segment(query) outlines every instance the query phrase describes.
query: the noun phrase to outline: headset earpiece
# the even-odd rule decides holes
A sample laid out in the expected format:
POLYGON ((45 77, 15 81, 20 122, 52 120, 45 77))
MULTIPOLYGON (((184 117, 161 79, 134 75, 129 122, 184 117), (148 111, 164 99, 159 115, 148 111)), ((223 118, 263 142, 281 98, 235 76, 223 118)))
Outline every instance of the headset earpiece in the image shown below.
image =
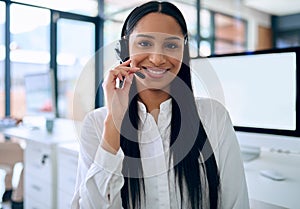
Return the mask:
POLYGON ((121 62, 124 62, 129 59, 129 54, 128 39, 125 37, 123 38, 117 42, 115 50, 116 52, 117 57, 119 58, 121 62))

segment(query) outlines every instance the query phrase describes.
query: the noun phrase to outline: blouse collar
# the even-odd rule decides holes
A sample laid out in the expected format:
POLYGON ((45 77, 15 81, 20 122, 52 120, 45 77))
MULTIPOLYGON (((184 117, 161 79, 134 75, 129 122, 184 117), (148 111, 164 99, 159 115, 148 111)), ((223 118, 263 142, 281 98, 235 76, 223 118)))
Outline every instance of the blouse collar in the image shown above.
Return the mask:
MULTIPOLYGON (((160 104, 160 108, 159 117, 163 117, 163 118, 167 117, 171 115, 172 107, 172 98, 170 98, 160 104)), ((138 114, 141 120, 144 121, 146 119, 147 113, 147 109, 145 105, 142 102, 138 101, 138 114)))

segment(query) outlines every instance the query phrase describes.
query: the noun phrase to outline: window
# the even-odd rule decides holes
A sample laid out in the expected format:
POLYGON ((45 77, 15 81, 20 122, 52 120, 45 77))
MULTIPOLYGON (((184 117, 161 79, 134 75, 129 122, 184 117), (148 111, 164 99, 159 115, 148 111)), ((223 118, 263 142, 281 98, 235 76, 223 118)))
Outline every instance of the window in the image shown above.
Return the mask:
POLYGON ((215 54, 221 54, 239 52, 246 51, 246 29, 245 22, 239 19, 238 19, 221 14, 217 13, 215 16, 215 54))
MULTIPOLYGON (((30 114, 27 107, 26 91, 24 78, 26 75, 39 74, 44 74, 50 71, 54 72, 52 76, 54 83, 60 85, 56 90, 60 91, 67 86, 74 85, 79 73, 78 69, 85 65, 90 56, 94 54, 96 46, 98 48, 101 43, 99 38, 103 34, 98 34, 102 21, 98 14, 98 0, 25 0, 7 1, 0 0, 0 118, 6 113, 14 117, 21 118, 30 114), (64 21, 56 22, 61 16, 70 19, 70 22, 63 27, 69 28, 60 30, 64 21), (71 68, 73 54, 75 58, 75 62, 72 71, 64 72, 67 67, 71 68), (78 21, 82 23, 86 21, 86 25, 93 24, 92 29, 88 27, 79 27, 78 21), (9 76, 10 82, 5 85, 5 71, 7 71, 9 76), (8 29, 6 26, 6 17, 8 17, 10 22, 8 29), (58 38, 58 33, 64 34, 58 38), (10 97, 5 101, 5 95, 10 97), (9 33, 7 40, 4 36, 9 33), (50 43, 57 43, 51 47, 50 43), (60 38, 64 36, 62 42, 60 38), (68 76, 68 81, 64 80, 68 76), (5 15, 8 7, 10 8, 5 15), (53 24, 51 28, 51 19, 53 24), (70 26, 75 23, 74 27, 70 26), (55 55, 54 59, 51 55, 55 55), (68 29, 71 29, 69 34, 68 29)), ((52 98, 56 101, 61 102, 56 98, 52 98)), ((97 100, 95 105, 99 105, 97 100)), ((46 108, 48 112, 50 108, 46 108)), ((56 112, 60 110, 55 109, 56 112)), ((69 115, 65 113, 62 115, 69 115)))
POLYGON ((26 113, 26 104, 24 82, 25 75, 45 72, 49 71, 50 57, 50 11, 46 9, 42 9, 33 7, 15 4, 11 4, 10 10, 11 18, 11 24, 10 29, 11 37, 10 50, 11 72, 11 116, 22 118, 26 113))
POLYGON ((59 117, 73 118, 73 103, 74 91, 77 79, 79 78, 80 74, 89 60, 95 53, 95 23, 80 21, 60 18, 57 23, 57 55, 56 59, 57 63, 58 96, 58 111, 59 117))
POLYGON ((120 21, 118 21, 106 20, 104 23, 104 29, 105 33, 104 40, 104 46, 109 45, 116 41, 120 39, 122 26, 124 24, 120 21))
POLYGON ((247 22, 238 18, 222 14, 206 9, 200 9, 200 47, 199 52, 200 56, 208 56, 212 54, 222 54, 246 51, 247 41, 246 30, 247 22))
POLYGON ((197 31, 197 12, 196 3, 191 1, 192 2, 186 3, 182 1, 183 2, 171 2, 174 4, 179 8, 183 15, 186 21, 187 26, 189 34, 189 42, 190 56, 192 57, 196 57, 197 55, 197 31))
POLYGON ((5 13, 5 4, 4 2, 0 2, 0 118, 4 117, 5 107, 5 85, 4 87, 5 81, 4 77, 5 61, 5 13))
POLYGON ((211 14, 208 10, 204 9, 201 9, 200 12, 200 36, 203 38, 208 38, 212 36, 212 32, 211 34, 212 29, 211 26, 212 28, 211 19, 211 14))
POLYGON ((212 30, 213 32, 212 24, 213 26, 212 21, 211 16, 212 18, 211 12, 205 9, 201 9, 200 12, 200 36, 201 38, 199 52, 200 56, 208 56, 211 54, 212 50, 212 45, 211 43, 213 39, 213 37, 212 30))

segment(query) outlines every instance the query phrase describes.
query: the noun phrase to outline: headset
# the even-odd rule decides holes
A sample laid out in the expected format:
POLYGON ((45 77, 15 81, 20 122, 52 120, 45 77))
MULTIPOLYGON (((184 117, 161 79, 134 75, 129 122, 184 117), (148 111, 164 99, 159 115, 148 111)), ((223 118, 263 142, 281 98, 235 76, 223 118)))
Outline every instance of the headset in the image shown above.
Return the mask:
POLYGON ((124 37, 121 38, 116 44, 115 50, 117 57, 120 61, 120 64, 128 60, 129 58, 129 45, 128 45, 129 43, 128 38, 124 36, 124 37))

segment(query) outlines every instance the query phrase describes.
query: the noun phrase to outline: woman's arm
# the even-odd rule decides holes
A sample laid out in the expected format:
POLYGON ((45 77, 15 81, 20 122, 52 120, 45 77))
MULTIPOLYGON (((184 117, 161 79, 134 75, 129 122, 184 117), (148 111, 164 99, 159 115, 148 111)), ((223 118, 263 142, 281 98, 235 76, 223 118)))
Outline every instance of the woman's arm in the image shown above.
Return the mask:
POLYGON ((249 203, 248 194, 244 171, 243 163, 241 157, 239 145, 237 139, 229 114, 223 105, 217 101, 212 99, 200 99, 196 100, 199 112, 199 115, 203 124, 213 150, 219 170, 220 180, 220 208, 225 209, 249 209, 249 203))
POLYGON ((102 85, 106 103, 106 108, 99 109, 89 114, 85 119, 81 132, 79 162, 76 188, 72 204, 72 209, 98 209, 113 208, 120 209, 122 205, 120 191, 124 183, 123 177, 121 173, 124 155, 120 147, 120 129, 123 118, 128 106, 129 100, 128 96, 130 87, 132 83, 133 73, 141 69, 140 68, 130 67, 131 59, 109 71, 105 80, 102 85), (125 77, 126 79, 122 88, 116 88, 117 79, 123 80, 125 77))
POLYGON ((229 115, 223 106, 224 110, 223 119, 223 123, 219 123, 219 139, 222 140, 219 146, 219 165, 221 184, 221 208, 226 209, 238 209, 242 208, 245 209, 249 209, 249 204, 248 193, 243 164, 242 160, 239 146, 237 138, 229 115))
POLYGON ((121 149, 115 155, 107 151, 101 147, 102 129, 106 113, 103 108, 102 108, 89 114, 85 119, 81 130, 79 158, 78 163, 77 180, 74 194, 72 202, 72 209, 91 209, 122 208, 122 204, 120 192, 124 182, 121 172, 122 168, 123 154, 121 149))

